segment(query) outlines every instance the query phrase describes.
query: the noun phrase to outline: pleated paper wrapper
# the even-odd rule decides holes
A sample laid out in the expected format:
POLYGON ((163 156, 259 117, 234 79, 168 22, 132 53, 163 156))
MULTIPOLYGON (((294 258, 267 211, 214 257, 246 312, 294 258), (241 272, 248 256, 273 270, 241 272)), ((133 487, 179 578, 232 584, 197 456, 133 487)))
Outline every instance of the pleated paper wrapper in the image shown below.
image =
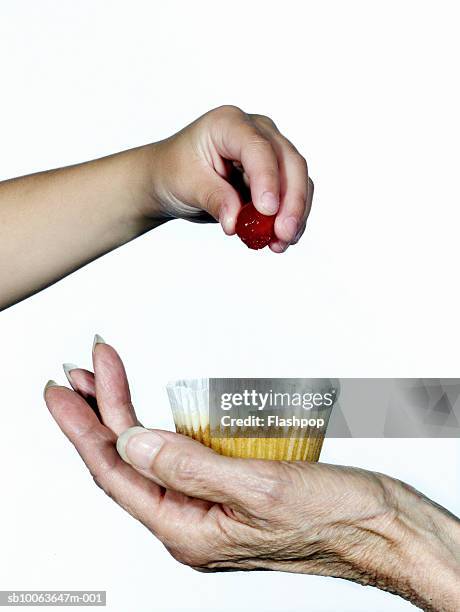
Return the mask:
MULTIPOLYGON (((209 410, 209 379, 185 379, 172 382, 167 385, 167 390, 177 432, 189 436, 223 455, 234 457, 294 461, 304 461, 315 462, 319 459, 327 426, 333 406, 308 409, 308 418, 314 419, 319 418, 324 419, 325 424, 323 428, 319 429, 315 427, 285 427, 283 433, 283 437, 265 437, 262 430, 259 437, 249 437, 245 434, 244 427, 232 429, 231 436, 225 431, 211 433, 209 410)), ((299 408, 298 417, 305 417, 305 413, 299 408)))

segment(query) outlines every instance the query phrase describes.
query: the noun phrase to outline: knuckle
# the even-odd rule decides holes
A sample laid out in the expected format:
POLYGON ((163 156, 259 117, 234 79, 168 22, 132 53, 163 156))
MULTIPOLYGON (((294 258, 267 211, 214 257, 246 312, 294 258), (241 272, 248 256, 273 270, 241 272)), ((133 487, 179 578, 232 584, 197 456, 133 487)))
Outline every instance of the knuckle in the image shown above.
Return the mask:
POLYGON ((274 121, 269 117, 265 115, 257 114, 251 115, 254 119, 265 127, 269 128, 276 129, 276 125, 274 121))
POLYGON ((291 199, 293 207, 296 211, 303 211, 305 207, 307 198, 307 185, 304 186, 297 189, 293 189, 291 193, 291 199))
POLYGON ((114 462, 107 462, 103 461, 94 466, 90 467, 90 472, 94 479, 97 479, 99 483, 106 477, 110 475, 110 474, 114 468, 114 462))
POLYGON ((111 477, 115 468, 114 463, 104 462, 94 467, 90 468, 90 473, 93 479, 94 483, 110 497, 113 497, 110 486, 111 477))
POLYGON ((260 147, 272 149, 272 146, 268 138, 256 129, 250 129, 249 136, 246 145, 247 147, 256 148, 260 147))
POLYGON ((258 481, 258 486, 253 488, 249 494, 252 498, 252 505, 259 509, 264 509, 269 508, 274 509, 278 507, 281 503, 285 503, 288 496, 289 490, 288 482, 279 475, 263 475, 258 481))
POLYGON ((117 465, 118 457, 111 452, 114 444, 114 436, 111 434, 102 433, 92 426, 91 428, 80 433, 77 441, 76 448, 83 458, 90 473, 96 485, 110 495, 110 484, 117 465), (89 460, 85 457, 90 456, 91 449, 97 446, 101 448, 101 452, 97 461, 89 460))
POLYGON ((263 186, 263 191, 269 191, 277 193, 279 192, 280 184, 278 173, 276 172, 265 171, 259 178, 259 184, 263 186))
POLYGON ((175 458, 171 471, 172 477, 174 481, 178 481, 182 483, 192 482, 193 483, 198 483, 204 479, 200 477, 201 471, 201 463, 194 458, 191 453, 182 453, 180 456, 175 458))
POLYGON ((300 153, 296 153, 294 160, 300 171, 302 171, 306 173, 308 172, 308 166, 307 161, 304 156, 303 157, 300 153))
MULTIPOLYGON (((97 487, 102 490, 105 491, 105 490, 102 483, 100 479, 96 474, 92 473, 91 474, 93 480, 97 487)), ((108 495, 108 492, 107 493, 108 495)))
POLYGON ((265 497, 267 501, 278 503, 286 498, 286 486, 284 482, 278 479, 276 479, 271 481, 265 492, 265 497))
POLYGON ((263 156, 265 159, 264 165, 269 165, 270 171, 275 172, 277 169, 277 163, 275 153, 269 140, 256 131, 250 133, 249 137, 243 147, 243 152, 245 156, 263 156))
POLYGON ((276 168, 266 168, 261 174, 261 179, 266 182, 269 183, 278 183, 279 178, 278 169, 276 168))
POLYGON ((217 115, 230 116, 245 116, 244 111, 236 105, 226 104, 227 105, 222 105, 218 107, 211 112, 217 115))
POLYGON ((204 209, 208 212, 212 214, 218 209, 225 199, 225 196, 227 192, 227 188, 224 186, 219 186, 204 194, 204 195, 200 200, 204 209))

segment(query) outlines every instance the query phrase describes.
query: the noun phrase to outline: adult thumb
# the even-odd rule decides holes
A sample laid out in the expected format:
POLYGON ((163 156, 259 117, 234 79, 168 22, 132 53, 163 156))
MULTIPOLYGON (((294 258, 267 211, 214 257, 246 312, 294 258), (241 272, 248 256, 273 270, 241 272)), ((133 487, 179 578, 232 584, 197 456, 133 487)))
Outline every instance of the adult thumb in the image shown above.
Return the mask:
POLYGON ((117 449, 121 457, 145 476, 163 487, 180 492, 188 496, 237 507, 250 509, 261 501, 271 497, 274 488, 279 484, 275 467, 270 462, 226 457, 220 455, 196 441, 183 435, 161 430, 150 430, 139 427, 132 427, 119 436, 117 443, 117 449))

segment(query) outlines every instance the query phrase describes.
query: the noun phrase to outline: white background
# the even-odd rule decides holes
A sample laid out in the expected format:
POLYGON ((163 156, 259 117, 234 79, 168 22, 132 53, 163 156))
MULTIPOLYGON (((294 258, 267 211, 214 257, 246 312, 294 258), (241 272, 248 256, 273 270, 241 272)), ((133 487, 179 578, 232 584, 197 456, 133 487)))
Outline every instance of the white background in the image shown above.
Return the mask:
MULTIPOLYGON (((168 136, 207 110, 223 103, 234 103, 246 110, 270 115, 307 158, 316 186, 314 208, 303 241, 284 255, 249 251, 235 238, 225 238, 219 227, 173 222, 99 260, 42 293, 0 314, 2 404, 0 415, 1 444, 0 589, 107 589, 110 611, 313 611, 408 610, 412 605, 388 594, 335 579, 272 573, 199 574, 177 564, 154 538, 95 487, 79 458, 49 417, 42 399, 42 387, 48 378, 65 381, 59 364, 69 360, 88 367, 93 333, 98 332, 124 356, 141 420, 150 426, 173 427, 164 386, 169 379, 196 376, 451 376, 459 376, 458 341, 459 120, 458 61, 460 46, 455 2, 291 2, 185 2, 3 1, 0 10, 0 174, 5 178, 89 159, 168 136)), ((377 469, 407 481, 459 515, 459 441, 328 441, 322 460, 377 469)))

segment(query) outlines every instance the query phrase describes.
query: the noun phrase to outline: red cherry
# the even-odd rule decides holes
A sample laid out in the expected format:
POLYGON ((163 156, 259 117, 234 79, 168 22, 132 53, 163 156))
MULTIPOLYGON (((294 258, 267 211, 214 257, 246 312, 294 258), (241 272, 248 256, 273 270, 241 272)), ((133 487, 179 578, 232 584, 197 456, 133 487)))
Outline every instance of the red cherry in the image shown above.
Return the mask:
POLYGON ((236 232, 240 239, 251 249, 261 249, 268 245, 274 238, 274 225, 276 215, 270 216, 263 215, 256 209, 252 203, 250 203, 243 206, 238 216, 236 226, 236 232))

